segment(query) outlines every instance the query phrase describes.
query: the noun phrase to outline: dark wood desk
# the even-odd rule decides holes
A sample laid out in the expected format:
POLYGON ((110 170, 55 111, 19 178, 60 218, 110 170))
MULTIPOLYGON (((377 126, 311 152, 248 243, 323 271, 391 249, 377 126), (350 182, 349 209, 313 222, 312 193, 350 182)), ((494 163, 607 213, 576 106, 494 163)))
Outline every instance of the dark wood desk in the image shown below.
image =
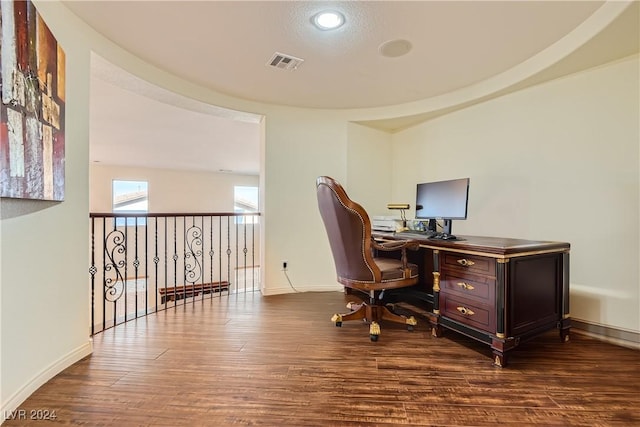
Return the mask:
MULTIPOLYGON (((420 283, 405 295, 414 302, 424 303, 434 336, 441 337, 444 328, 453 330, 490 345, 496 366, 505 366, 507 362, 507 353, 517 347, 519 343, 554 328, 559 328, 561 341, 568 341, 570 328, 569 301, 569 260, 570 244, 564 242, 536 241, 508 238, 468 236, 458 236, 461 240, 450 241, 429 239, 417 237, 421 249, 411 255, 410 260, 420 267, 420 283)), ((401 234, 374 232, 374 238, 384 240, 407 239, 401 234)))

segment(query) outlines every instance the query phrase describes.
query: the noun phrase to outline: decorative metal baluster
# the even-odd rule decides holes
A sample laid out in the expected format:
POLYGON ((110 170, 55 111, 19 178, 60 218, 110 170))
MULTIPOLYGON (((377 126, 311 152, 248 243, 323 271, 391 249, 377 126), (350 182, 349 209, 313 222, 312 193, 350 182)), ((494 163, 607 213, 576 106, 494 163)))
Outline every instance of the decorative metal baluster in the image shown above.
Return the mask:
MULTIPOLYGON (((167 291, 168 279, 168 219, 164 217, 164 278, 165 296, 167 291)), ((174 303, 175 305, 175 300, 174 303)), ((166 310, 166 305, 165 308, 166 310)))
POLYGON ((239 259, 238 250, 239 249, 238 244, 239 226, 238 219, 242 217, 234 217, 235 233, 235 271, 234 278, 236 286, 237 288, 239 285, 239 274, 238 263, 239 259))
MULTIPOLYGON (((213 230, 214 226, 213 221, 213 216, 210 216, 210 237, 209 241, 210 247, 209 255, 210 259, 210 278, 211 282, 214 282, 214 258, 215 252, 213 248, 213 230)), ((213 294, 212 297, 213 299, 213 294)))
POLYGON ((255 238, 256 218, 254 214, 251 217, 250 237, 251 241, 251 265, 252 271, 251 284, 251 288, 252 292, 255 291, 255 286, 256 274, 258 270, 256 265, 255 254, 255 238))
POLYGON ((231 217, 227 216, 227 252, 226 250, 227 258, 227 278, 231 281, 230 263, 232 250, 231 252, 231 235, 230 237, 231 229, 230 218, 231 217))
MULTIPOLYGON (((145 225, 145 243, 144 258, 145 262, 144 267, 145 274, 144 275, 144 292, 145 298, 144 296, 145 308, 145 315, 149 314, 148 307, 148 301, 149 297, 148 292, 148 276, 149 278, 148 269, 148 256, 149 252, 148 243, 149 223, 150 219, 147 215, 145 225)), ((156 308, 157 311, 157 305, 156 308)))
POLYGON ((184 268, 185 284, 190 283, 193 287, 193 294, 192 303, 195 304, 195 286, 197 281, 202 278, 203 273, 202 269, 203 267, 199 260, 202 255, 202 228, 195 226, 195 217, 192 217, 192 226, 185 230, 185 251, 184 268))
MULTIPOLYGON (((166 296, 168 282, 167 281, 169 273, 169 258, 168 260, 169 253, 167 247, 169 243, 167 239, 167 221, 168 223, 167 217, 163 218, 164 226, 164 255, 163 259, 164 271, 164 291, 166 296)), ((165 303, 168 301, 165 298, 165 303)), ((165 309, 168 307, 165 304, 165 309)))
POLYGON ((187 220, 186 216, 183 216, 183 222, 182 226, 183 236, 182 250, 183 254, 183 276, 182 283, 184 291, 183 302, 186 307, 187 300, 188 292, 187 284, 189 283, 187 279, 187 265, 186 254, 187 248, 186 239, 187 227, 186 220, 187 220))
MULTIPOLYGON (((177 218, 174 217, 173 225, 173 233, 174 251, 173 255, 174 267, 174 273, 173 277, 174 281, 173 286, 177 289, 177 263, 178 259, 177 250, 177 218)), ((178 294, 176 291, 174 303, 174 308, 178 307, 177 306, 178 294)))
POLYGON ((102 280, 103 284, 102 289, 102 330, 106 329, 106 299, 104 294, 106 286, 106 277, 105 272, 106 264, 106 244, 105 246, 106 238, 106 218, 103 221, 102 239, 103 247, 103 258, 102 262, 103 274, 102 280))
MULTIPOLYGON (((134 264, 134 286, 135 294, 134 303, 135 313, 134 318, 138 318, 138 291, 137 284, 138 286, 139 268, 140 264, 138 250, 138 217, 136 216, 134 220, 134 257, 135 255, 133 266, 134 264)), ((128 280, 127 283, 128 286, 128 280)))
POLYGON ((218 249, 219 263, 219 281, 222 282, 222 270, 223 266, 222 259, 222 217, 218 217, 219 227, 218 231, 219 239, 218 249))
MULTIPOLYGON (((124 245, 125 249, 124 254, 124 274, 123 278, 124 278, 123 282, 124 294, 124 322, 128 322, 127 314, 128 300, 127 302, 128 296, 126 290, 127 282, 126 282, 128 275, 128 259, 127 255, 128 235, 128 219, 126 216, 124 219, 124 245)), ((114 313, 118 311, 114 310, 114 313)))
MULTIPOLYGON (((259 217, 255 215, 253 215, 252 230, 252 264, 253 268, 252 275, 252 291, 255 291, 256 268, 255 253, 255 228, 256 221, 259 221, 259 217)), ((260 271, 259 269, 258 272, 260 271)))
POLYGON ((244 277, 244 281, 243 285, 245 294, 247 290, 247 271, 248 273, 247 264, 247 254, 248 250, 247 245, 247 217, 246 214, 243 218, 243 259, 244 277))
POLYGON ((114 230, 109 233, 105 238, 105 248, 104 281, 105 285, 104 290, 104 301, 113 302, 113 326, 117 325, 117 300, 125 293, 125 308, 126 306, 126 293, 124 291, 125 283, 123 274, 121 270, 123 268, 126 276, 126 234, 116 228, 114 223, 114 230))
POLYGON ((95 218, 91 218, 91 266, 89 270, 91 277, 91 336, 95 335, 95 275, 97 271, 95 264, 95 218))
POLYGON ((158 277, 159 258, 158 249, 158 222, 159 218, 155 215, 154 228, 155 254, 153 259, 155 266, 155 311, 158 311, 158 290, 159 286, 158 277))
MULTIPOLYGON (((206 277, 205 268, 205 253, 206 247, 204 234, 205 230, 204 220, 204 216, 200 216, 200 225, 202 232, 202 242, 201 257, 202 279, 203 285, 205 282, 205 275, 206 277)), ((205 297, 203 292, 202 298, 202 302, 204 302, 205 297)), ((209 292, 211 298, 213 293, 214 292, 209 292)))

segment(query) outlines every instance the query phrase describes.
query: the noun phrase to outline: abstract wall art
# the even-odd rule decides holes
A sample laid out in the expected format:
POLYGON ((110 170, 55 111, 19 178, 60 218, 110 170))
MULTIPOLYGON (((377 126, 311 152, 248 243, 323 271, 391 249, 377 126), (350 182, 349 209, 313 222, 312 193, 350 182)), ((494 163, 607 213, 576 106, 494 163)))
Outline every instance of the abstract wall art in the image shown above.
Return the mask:
POLYGON ((0 197, 63 201, 65 192, 65 54, 32 3, 28 1, 1 0, 0 5, 0 82, 1 92, 0 127, 0 197))

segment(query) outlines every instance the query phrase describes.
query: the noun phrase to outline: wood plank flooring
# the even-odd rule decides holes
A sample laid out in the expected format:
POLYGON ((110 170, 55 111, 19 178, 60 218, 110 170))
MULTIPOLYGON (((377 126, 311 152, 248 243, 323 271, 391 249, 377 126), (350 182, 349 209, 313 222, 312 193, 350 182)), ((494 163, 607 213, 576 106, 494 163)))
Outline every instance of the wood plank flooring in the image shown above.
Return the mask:
POLYGON ((55 411, 57 425, 111 426, 217 426, 240 425, 263 426, 483 426, 500 424, 523 426, 640 426, 640 353, 572 332, 570 343, 561 343, 556 330, 523 344, 511 354, 508 368, 493 368, 489 348, 450 331, 441 338, 432 337, 424 320, 411 333, 401 326, 383 322, 381 338, 375 344, 369 340, 367 325, 360 321, 346 322, 338 329, 329 319, 334 312, 345 312, 345 302, 354 298, 336 291, 263 297, 258 293, 224 296, 159 313, 108 330, 94 337, 94 353, 51 379, 18 408, 26 411, 27 419, 6 420, 3 426, 42 426, 54 423, 28 419, 31 410, 55 411))

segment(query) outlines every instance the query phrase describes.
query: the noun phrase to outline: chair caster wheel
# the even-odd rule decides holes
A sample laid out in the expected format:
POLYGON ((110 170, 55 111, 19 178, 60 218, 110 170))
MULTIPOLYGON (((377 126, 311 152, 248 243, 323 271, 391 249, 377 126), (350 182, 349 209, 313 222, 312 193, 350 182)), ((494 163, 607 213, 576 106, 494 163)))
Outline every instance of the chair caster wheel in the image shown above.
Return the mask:
POLYGON ((406 319, 407 330, 410 332, 414 332, 414 328, 417 324, 417 320, 413 317, 415 316, 410 316, 410 317, 406 319))
POLYGON ((342 325, 342 316, 339 314, 334 314, 331 319, 332 322, 334 322, 336 327, 341 327, 342 325))
POLYGON ((380 327, 378 323, 374 321, 375 322, 371 322, 370 327, 370 338, 372 342, 373 342, 377 341, 380 334, 380 327))

